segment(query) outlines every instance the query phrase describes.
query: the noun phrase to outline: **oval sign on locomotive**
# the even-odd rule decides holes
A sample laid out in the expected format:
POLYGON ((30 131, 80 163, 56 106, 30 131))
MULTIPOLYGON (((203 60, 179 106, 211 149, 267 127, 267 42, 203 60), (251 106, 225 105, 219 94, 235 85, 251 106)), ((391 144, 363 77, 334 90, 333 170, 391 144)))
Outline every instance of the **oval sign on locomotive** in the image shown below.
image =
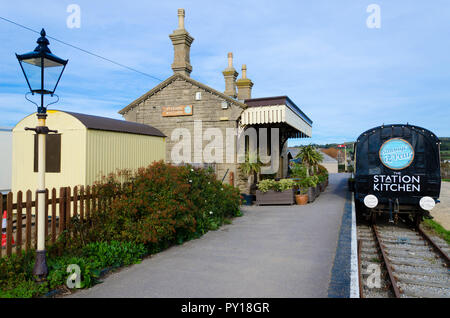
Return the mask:
POLYGON ((411 144, 407 141, 403 139, 399 138, 392 138, 383 143, 380 149, 379 154, 380 159, 383 164, 388 168, 394 170, 401 170, 409 167, 414 159, 414 150, 411 144))

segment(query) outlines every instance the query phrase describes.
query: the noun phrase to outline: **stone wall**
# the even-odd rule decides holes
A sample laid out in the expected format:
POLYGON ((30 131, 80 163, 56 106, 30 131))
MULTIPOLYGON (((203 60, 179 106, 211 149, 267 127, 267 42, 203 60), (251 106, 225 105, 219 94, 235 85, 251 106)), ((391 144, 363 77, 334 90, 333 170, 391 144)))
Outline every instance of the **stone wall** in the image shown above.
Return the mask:
MULTIPOLYGON (((194 121, 201 120, 203 133, 207 128, 218 128, 222 133, 223 139, 221 152, 223 151, 223 163, 216 163, 216 173, 218 178, 222 180, 228 168, 229 170, 224 182, 229 182, 229 172, 234 172, 235 186, 239 186, 236 158, 233 163, 226 163, 226 151, 225 147, 226 141, 226 128, 237 128, 239 117, 243 109, 237 105, 233 104, 219 96, 182 79, 178 78, 142 102, 124 115, 126 120, 133 121, 150 125, 160 130, 167 136, 166 141, 166 162, 172 162, 171 158, 172 148, 178 141, 171 138, 173 132, 175 128, 184 128, 188 129, 191 135, 191 162, 199 162, 199 158, 194 158, 194 121), (192 105, 193 109, 193 115, 189 116, 162 117, 162 106, 179 106, 181 105, 192 105), (196 92, 201 92, 201 100, 195 100, 196 92), (228 102, 228 109, 222 109, 222 102, 228 102)), ((203 150, 210 140, 203 140, 203 150)))

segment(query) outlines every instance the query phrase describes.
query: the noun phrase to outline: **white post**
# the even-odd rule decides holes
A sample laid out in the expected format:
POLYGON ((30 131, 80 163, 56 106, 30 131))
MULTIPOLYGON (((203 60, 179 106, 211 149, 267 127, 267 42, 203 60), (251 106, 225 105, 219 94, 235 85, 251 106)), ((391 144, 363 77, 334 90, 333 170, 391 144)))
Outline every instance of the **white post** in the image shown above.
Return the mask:
MULTIPOLYGON (((38 190, 38 215, 37 250, 41 251, 45 250, 45 188, 45 180, 46 146, 46 134, 38 134, 38 190)), ((38 126, 45 126, 45 118, 40 118, 38 126)))
POLYGON ((45 207, 46 189, 45 185, 46 153, 46 136, 48 133, 48 128, 45 126, 46 122, 46 114, 38 113, 38 124, 35 130, 38 137, 38 171, 37 196, 38 200, 37 231, 37 240, 36 261, 33 270, 33 274, 38 282, 46 279, 48 271, 46 260, 45 241, 45 227, 46 223, 45 214, 45 207))

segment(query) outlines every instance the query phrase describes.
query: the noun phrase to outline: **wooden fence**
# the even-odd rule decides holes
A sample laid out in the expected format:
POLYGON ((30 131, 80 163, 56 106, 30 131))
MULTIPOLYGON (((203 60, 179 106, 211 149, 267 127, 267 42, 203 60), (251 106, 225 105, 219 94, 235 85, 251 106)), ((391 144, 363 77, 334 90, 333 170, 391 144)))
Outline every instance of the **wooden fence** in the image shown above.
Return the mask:
POLYGON ((54 187, 50 192, 47 188, 45 199, 45 211, 38 211, 38 199, 36 194, 34 202, 32 199, 32 193, 29 189, 25 194, 20 190, 15 197, 11 191, 6 196, 0 196, 0 207, 2 207, 2 218, 6 214, 6 222, 3 220, 2 233, 2 246, 0 249, 0 257, 5 256, 9 256, 14 253, 21 253, 22 249, 27 251, 37 246, 37 222, 39 213, 45 213, 45 218, 46 224, 45 228, 46 246, 54 243, 58 237, 69 225, 72 218, 77 216, 81 222, 89 219, 92 213, 101 203, 98 199, 96 187, 87 186, 86 188, 82 186, 80 187, 74 187, 72 192, 71 187, 64 187, 59 189, 59 194, 54 187))

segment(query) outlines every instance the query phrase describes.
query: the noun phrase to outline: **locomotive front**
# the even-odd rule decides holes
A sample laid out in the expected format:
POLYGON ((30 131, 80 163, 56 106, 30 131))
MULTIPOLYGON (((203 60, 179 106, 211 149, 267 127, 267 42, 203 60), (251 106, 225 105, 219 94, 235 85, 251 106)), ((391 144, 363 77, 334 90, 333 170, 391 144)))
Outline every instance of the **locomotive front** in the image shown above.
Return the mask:
POLYGON ((427 211, 432 210, 438 201, 441 185, 439 139, 430 131, 417 126, 407 125, 390 125, 377 127, 369 130, 359 136, 355 145, 355 204, 358 212, 373 218, 379 213, 389 213, 391 222, 402 213, 407 213, 419 222, 427 211))

